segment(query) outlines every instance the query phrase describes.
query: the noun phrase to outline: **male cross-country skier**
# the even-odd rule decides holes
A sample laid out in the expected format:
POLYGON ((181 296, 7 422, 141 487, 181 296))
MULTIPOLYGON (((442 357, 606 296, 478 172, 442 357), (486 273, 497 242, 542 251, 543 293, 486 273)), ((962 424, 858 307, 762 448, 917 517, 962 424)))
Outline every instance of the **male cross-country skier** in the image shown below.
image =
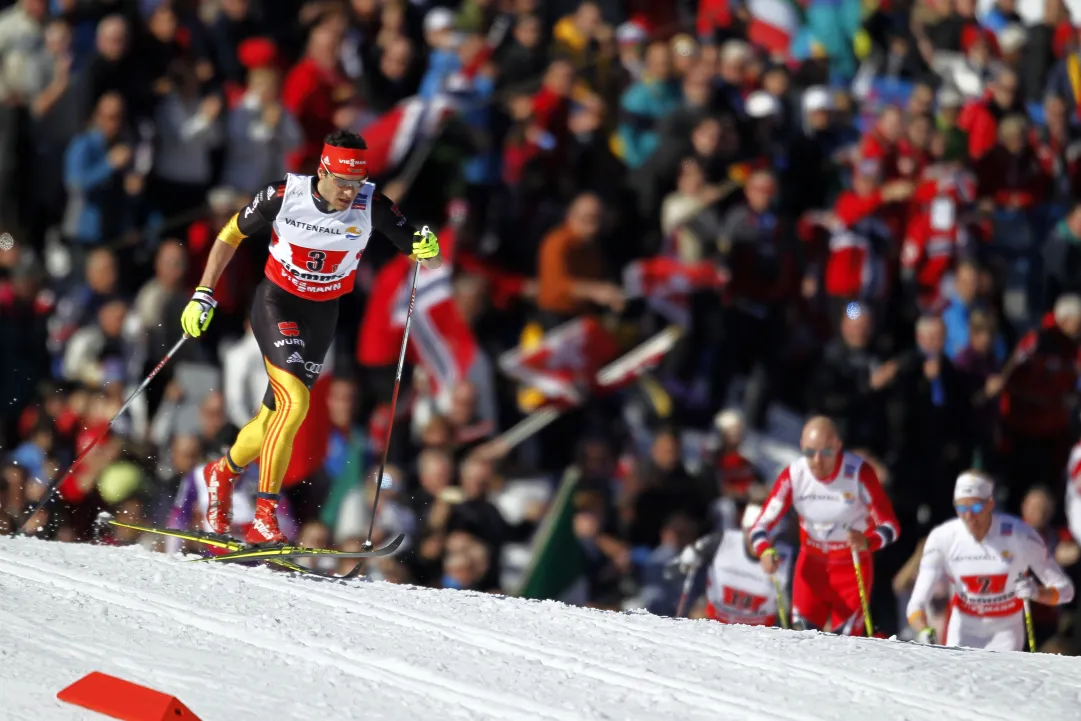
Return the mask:
POLYGON ((920 643, 932 644, 936 642, 934 629, 929 626, 925 612, 935 585, 943 576, 950 579, 954 588, 944 645, 1000 651, 1022 651, 1025 643, 1024 603, 1028 601, 1054 606, 1071 602, 1074 595, 1074 585, 1053 558, 1043 540, 1030 526, 1015 516, 996 512, 991 479, 979 471, 970 470, 960 474, 955 483, 954 500, 957 517, 934 528, 925 541, 917 578, 906 612, 920 643), (1036 579, 1027 574, 1031 569, 1036 579))
POLYGON ((787 543, 778 540, 773 546, 778 552, 780 564, 777 574, 772 577, 764 573, 758 558, 753 554, 747 534, 760 514, 762 508, 751 503, 744 510, 740 526, 712 533, 687 546, 675 561, 682 573, 694 573, 702 562, 708 561, 705 614, 708 618, 727 624, 777 626, 779 615, 785 612, 778 607, 778 590, 774 579, 784 588, 787 584, 793 550, 787 543))
POLYGON ((792 507, 799 517, 801 551, 797 560, 792 585, 792 624, 798 628, 824 630, 828 620, 832 632, 842 635, 857 635, 864 632, 865 625, 853 552, 857 551, 866 597, 870 598, 873 578, 872 553, 894 542, 900 534, 899 524, 889 500, 873 468, 861 458, 843 450, 841 439, 832 421, 825 417, 813 417, 804 426, 801 437, 801 456, 780 473, 749 536, 752 546, 766 574, 773 575, 780 565, 780 557, 770 544, 769 532, 792 507))
POLYGON ((338 314, 338 298, 352 292, 360 258, 374 230, 385 236, 401 251, 429 268, 440 267, 442 260, 436 235, 414 229, 396 206, 368 180, 365 157, 367 145, 359 135, 338 130, 326 137, 315 176, 292 174, 260 191, 244 210, 234 215, 219 233, 193 297, 183 312, 181 323, 185 333, 196 338, 209 327, 216 304, 212 290, 241 241, 255 234, 270 230, 270 253, 263 278, 254 293, 250 322, 270 380, 259 413, 241 429, 234 444, 221 459, 206 466, 204 477, 208 492, 207 523, 215 533, 226 534, 230 531, 233 484, 241 471, 252 462, 260 460, 255 519, 243 539, 250 544, 282 543, 288 540, 279 528, 276 509, 294 438, 308 411, 310 390, 319 375, 335 331, 338 314))

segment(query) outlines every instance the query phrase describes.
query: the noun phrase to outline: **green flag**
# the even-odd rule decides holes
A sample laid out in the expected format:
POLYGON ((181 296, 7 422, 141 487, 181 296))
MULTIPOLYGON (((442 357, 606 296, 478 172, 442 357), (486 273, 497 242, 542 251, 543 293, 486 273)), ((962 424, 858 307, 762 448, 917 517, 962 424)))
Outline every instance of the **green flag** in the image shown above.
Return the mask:
POLYGON ((523 581, 516 595, 523 598, 560 600, 572 603, 584 603, 586 582, 584 558, 573 528, 575 509, 574 498, 580 474, 577 468, 572 465, 563 475, 556 497, 537 532, 533 553, 529 566, 523 574, 523 581))

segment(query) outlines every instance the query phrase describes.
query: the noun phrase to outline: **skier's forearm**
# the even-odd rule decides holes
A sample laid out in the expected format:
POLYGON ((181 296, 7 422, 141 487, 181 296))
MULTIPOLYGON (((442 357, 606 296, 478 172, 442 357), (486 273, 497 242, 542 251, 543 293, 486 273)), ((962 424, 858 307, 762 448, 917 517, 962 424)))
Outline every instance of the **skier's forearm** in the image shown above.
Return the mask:
POLYGON ((206 263, 199 285, 213 289, 236 251, 235 247, 219 239, 213 245, 206 263))

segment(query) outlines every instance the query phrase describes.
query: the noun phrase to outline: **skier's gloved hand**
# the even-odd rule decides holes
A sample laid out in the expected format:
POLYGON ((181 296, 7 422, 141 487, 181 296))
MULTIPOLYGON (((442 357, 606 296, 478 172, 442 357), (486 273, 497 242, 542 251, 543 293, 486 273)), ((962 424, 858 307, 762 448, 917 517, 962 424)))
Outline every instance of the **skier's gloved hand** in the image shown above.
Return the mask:
POLYGON ((685 575, 696 570, 701 562, 701 556, 697 546, 693 544, 685 547, 679 557, 679 570, 685 575))
POLYGON ((772 546, 763 551, 759 558, 760 566, 767 575, 771 575, 777 572, 780 565, 780 557, 778 553, 772 546))
POLYGON ((935 629, 931 627, 927 627, 917 633, 916 642, 925 645, 937 645, 937 635, 935 629))
POLYGON ((1026 600, 1033 600, 1037 598, 1040 590, 1038 584, 1030 577, 1022 577, 1015 582, 1015 593, 1017 597, 1026 600))
POLYGON ((206 331, 213 316, 217 303, 213 296, 213 289, 203 286, 198 286, 182 314, 181 323, 184 333, 191 337, 196 338, 200 336, 202 332, 206 331))
POLYGON ((438 240, 435 234, 430 231, 426 225, 423 229, 414 233, 414 239, 412 247, 413 255, 417 260, 425 260, 433 258, 439 255, 440 251, 438 240))

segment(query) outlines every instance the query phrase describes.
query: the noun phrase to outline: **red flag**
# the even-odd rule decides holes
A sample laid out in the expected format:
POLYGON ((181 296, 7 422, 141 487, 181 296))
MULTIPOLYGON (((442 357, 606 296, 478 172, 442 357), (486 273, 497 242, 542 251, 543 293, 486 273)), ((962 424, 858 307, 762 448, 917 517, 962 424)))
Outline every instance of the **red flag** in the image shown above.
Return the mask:
POLYGON ((455 112, 452 100, 448 96, 438 95, 429 101, 416 96, 405 99, 367 125, 359 128, 368 146, 367 159, 369 174, 375 178, 390 172, 399 165, 419 142, 436 134, 446 118, 455 112))
POLYGON ((688 296, 694 292, 711 289, 721 289, 728 281, 726 270, 708 261, 687 263, 674 259, 660 256, 634 261, 625 268, 623 278, 624 291, 628 298, 644 297, 651 308, 675 324, 684 325, 689 324, 688 296))
POLYGON ((672 325, 645 341, 599 370, 596 376, 595 385, 599 391, 611 392, 627 386, 634 382, 639 376, 655 367, 660 361, 674 346, 683 332, 678 326, 672 325))
POLYGON ((546 333, 531 347, 514 349, 503 354, 499 360, 500 369, 508 376, 535 389, 549 399, 579 405, 594 388, 597 373, 603 365, 613 359, 619 351, 615 337, 594 318, 586 317, 570 321, 546 333))

